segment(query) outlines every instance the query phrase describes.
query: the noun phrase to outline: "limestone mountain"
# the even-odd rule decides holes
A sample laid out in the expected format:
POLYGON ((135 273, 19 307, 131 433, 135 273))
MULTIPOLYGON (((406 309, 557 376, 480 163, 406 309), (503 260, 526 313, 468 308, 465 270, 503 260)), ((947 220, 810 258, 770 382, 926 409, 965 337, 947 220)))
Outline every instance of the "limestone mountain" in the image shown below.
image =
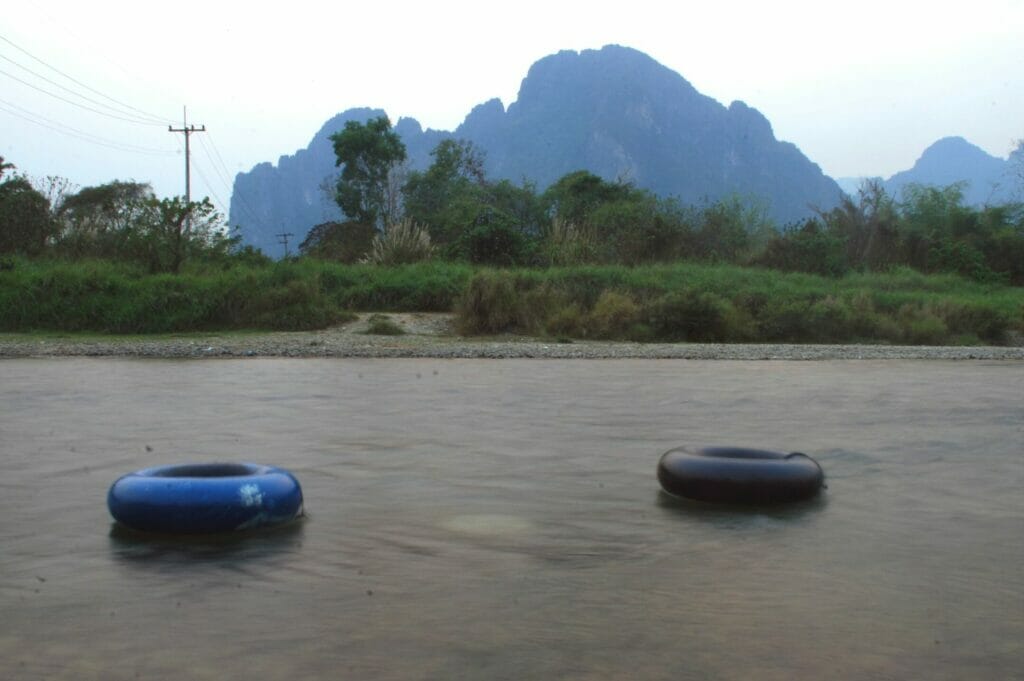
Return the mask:
MULTIPOLYGON (((486 153, 486 171, 491 178, 534 182, 539 192, 568 172, 586 169, 608 180, 624 180, 660 195, 677 197, 687 203, 702 203, 735 193, 762 203, 780 225, 812 215, 815 208, 827 209, 837 204, 842 190, 792 144, 776 140, 767 118, 739 100, 727 107, 700 93, 681 76, 642 53, 626 47, 607 46, 599 50, 565 51, 543 58, 531 67, 514 102, 506 109, 497 98, 476 106, 454 132, 424 130, 414 119, 400 119, 394 127, 406 145, 411 169, 424 169, 430 162, 429 152, 445 137, 470 140, 486 153)), ((299 241, 314 224, 339 217, 339 213, 321 187, 338 176, 329 135, 342 129, 347 120, 365 121, 384 112, 370 109, 352 109, 333 118, 315 135, 308 148, 280 158, 276 167, 266 162, 236 177, 230 212, 231 224, 241 225, 245 240, 276 257, 284 253, 274 234, 289 231, 299 241)))
POLYGON ((687 80, 644 54, 626 47, 608 46, 600 50, 564 51, 535 62, 521 86, 517 100, 504 111, 497 99, 475 108, 455 133, 486 150, 490 175, 509 179, 528 178, 543 188, 573 170, 586 169, 609 180, 623 179, 663 196, 676 196, 688 204, 736 193, 762 199, 777 222, 784 223, 812 214, 811 206, 827 208, 837 203, 840 193, 839 187, 793 145, 776 140, 767 118, 738 100, 727 107, 698 92, 687 80))
MULTIPOLYGON (((339 219, 343 216, 333 198, 333 188, 339 174, 330 135, 342 130, 347 121, 363 121, 386 114, 382 109, 358 108, 348 110, 329 119, 314 136, 307 148, 298 150, 294 155, 280 157, 276 166, 268 162, 258 164, 249 173, 240 173, 236 176, 230 203, 230 224, 241 226, 244 242, 260 249, 269 256, 278 257, 284 256, 284 246, 277 235, 290 232, 289 249, 294 252, 311 227, 326 221, 339 219)), ((406 145, 411 166, 423 169, 429 165, 429 154, 435 145, 450 134, 431 130, 424 131, 416 120, 403 118, 394 126, 406 145)))
POLYGON ((1010 177, 1009 161, 991 155, 961 137, 945 137, 930 145, 910 169, 897 173, 884 182, 884 186, 888 193, 898 198, 905 186, 912 183, 945 187, 955 183, 964 183, 964 203, 975 207, 1008 202, 1013 198, 1013 183, 1010 177))

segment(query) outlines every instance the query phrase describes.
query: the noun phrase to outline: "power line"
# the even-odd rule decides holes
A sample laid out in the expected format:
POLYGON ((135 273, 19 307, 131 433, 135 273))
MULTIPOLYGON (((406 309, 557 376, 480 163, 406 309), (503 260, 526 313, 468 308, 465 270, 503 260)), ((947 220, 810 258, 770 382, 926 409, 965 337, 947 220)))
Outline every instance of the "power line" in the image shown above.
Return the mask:
POLYGON ((177 152, 161 149, 143 147, 118 142, 88 133, 45 117, 10 102, 0 99, 0 110, 10 115, 61 134, 78 139, 85 142, 121 151, 157 156, 165 156, 176 155, 177 152))
POLYGON ((0 69, 0 73, 20 83, 47 95, 77 107, 102 115, 115 119, 137 124, 150 125, 161 125, 163 124, 146 123, 142 123, 138 120, 116 115, 84 105, 48 91, 10 74, 0 69))
POLYGON ((206 157, 209 161, 215 175, 223 187, 230 192, 231 188, 230 183, 223 172, 221 167, 219 167, 210 149, 207 145, 205 140, 209 138, 209 134, 199 138, 200 145, 206 157))
POLYGON ((238 203, 251 220, 258 221, 258 214, 249 202, 244 192, 238 193, 234 192, 233 184, 229 178, 231 173, 227 168, 222 156, 217 148, 212 134, 207 135, 199 138, 201 146, 214 167, 214 169, 230 197, 237 199, 238 203), (219 171, 217 164, 213 162, 209 149, 206 146, 206 140, 208 140, 219 164, 219 171))
POLYGON ((113 112, 121 117, 141 125, 149 125, 162 126, 164 123, 157 122, 139 117, 133 114, 127 113, 95 99, 86 96, 30 69, 4 55, 0 55, 0 58, 25 71, 39 79, 64 91, 74 96, 113 112))
MULTIPOLYGON (((122 107, 143 115, 146 118, 151 119, 150 124, 164 125, 170 122, 169 119, 150 113, 120 101, 93 88, 58 69, 2 35, 0 35, 0 39, 32 59, 72 82, 122 107)), ((8 58, 4 58, 32 73, 32 71, 8 58)), ((45 80, 45 77, 34 74, 45 80)))
POLYGON ((226 216, 227 212, 223 201, 214 189, 210 181, 202 171, 200 165, 195 165, 195 171, 199 176, 202 181, 206 184, 209 194, 212 195, 213 200, 217 203, 226 216))

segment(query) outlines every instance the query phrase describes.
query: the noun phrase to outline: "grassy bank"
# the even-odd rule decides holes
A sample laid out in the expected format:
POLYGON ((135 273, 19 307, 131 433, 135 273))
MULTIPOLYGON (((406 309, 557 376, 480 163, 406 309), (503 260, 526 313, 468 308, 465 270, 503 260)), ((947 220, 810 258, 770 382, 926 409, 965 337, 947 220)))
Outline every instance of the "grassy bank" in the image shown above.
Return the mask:
POLYGON ((492 333, 505 330, 556 336, 627 339, 641 341, 771 342, 881 342, 899 344, 969 344, 1006 342, 1008 334, 1024 330, 1024 289, 978 284, 951 275, 927 276, 906 269, 883 274, 853 275, 837 279, 751 268, 681 264, 635 268, 609 267, 507 272, 483 271, 475 275, 459 305, 459 320, 463 333, 492 333))
POLYGON ((223 269, 197 269, 177 275, 150 275, 130 267, 103 262, 68 263, 18 260, 0 273, 0 331, 147 333, 239 329, 294 330, 320 328, 349 319, 352 311, 456 311, 459 330, 465 334, 520 333, 547 337, 624 339, 642 341, 786 342, 868 342, 914 344, 968 344, 1005 342, 1010 334, 1024 332, 1024 289, 974 283, 952 275, 926 276, 907 270, 835 279, 749 268, 685 264, 629 268, 612 266, 506 270, 480 269, 461 264, 433 263, 395 267, 349 266, 305 260, 223 269))

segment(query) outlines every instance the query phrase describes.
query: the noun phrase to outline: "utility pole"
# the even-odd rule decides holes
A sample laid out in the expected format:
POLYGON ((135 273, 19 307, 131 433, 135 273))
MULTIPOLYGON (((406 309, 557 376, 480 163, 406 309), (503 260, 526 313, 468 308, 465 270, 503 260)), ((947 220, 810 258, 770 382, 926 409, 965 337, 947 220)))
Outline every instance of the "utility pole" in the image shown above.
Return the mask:
POLYGON ((285 232, 274 235, 278 237, 279 243, 283 243, 285 251, 285 258, 289 258, 288 239, 289 237, 294 236, 294 234, 285 232))
POLYGON ((169 132, 184 133, 185 141, 185 189, 186 207, 191 203, 190 182, 190 134, 197 132, 206 132, 205 124, 198 128, 194 125, 189 126, 187 122, 187 108, 183 106, 183 127, 179 129, 168 126, 169 132))

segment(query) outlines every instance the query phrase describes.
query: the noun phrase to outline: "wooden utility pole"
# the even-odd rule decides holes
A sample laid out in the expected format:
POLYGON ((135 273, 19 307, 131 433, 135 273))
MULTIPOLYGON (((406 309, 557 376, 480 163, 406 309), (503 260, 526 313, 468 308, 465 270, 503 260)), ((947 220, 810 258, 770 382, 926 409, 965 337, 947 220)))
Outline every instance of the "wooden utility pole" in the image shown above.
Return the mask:
POLYGON ((185 189, 186 207, 191 203, 190 182, 190 134, 197 132, 206 132, 205 124, 198 128, 194 125, 190 126, 187 122, 187 108, 183 106, 183 127, 179 129, 169 126, 168 131, 178 133, 184 133, 185 139, 185 189))
POLYGON ((295 235, 292 233, 285 232, 274 235, 278 237, 279 243, 283 243, 285 251, 285 258, 289 257, 288 238, 295 235))

